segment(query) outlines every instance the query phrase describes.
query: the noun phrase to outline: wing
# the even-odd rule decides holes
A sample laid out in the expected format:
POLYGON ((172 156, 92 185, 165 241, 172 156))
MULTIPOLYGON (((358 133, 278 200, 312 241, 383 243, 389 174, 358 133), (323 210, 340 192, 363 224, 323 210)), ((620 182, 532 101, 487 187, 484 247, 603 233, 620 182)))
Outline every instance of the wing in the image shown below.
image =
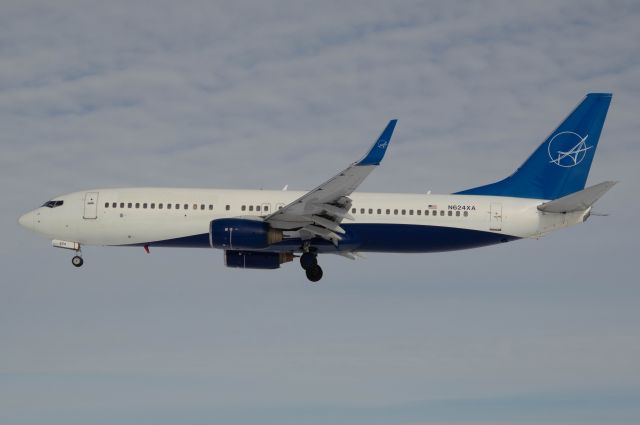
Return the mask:
POLYGON ((335 245, 341 238, 340 234, 346 233, 339 224, 345 219, 354 219, 349 213, 352 201, 349 197, 371 172, 382 161, 392 136, 397 120, 390 121, 384 130, 364 157, 319 186, 282 208, 266 217, 265 219, 273 228, 287 230, 298 230, 303 240, 310 239, 317 236, 332 241, 335 245))

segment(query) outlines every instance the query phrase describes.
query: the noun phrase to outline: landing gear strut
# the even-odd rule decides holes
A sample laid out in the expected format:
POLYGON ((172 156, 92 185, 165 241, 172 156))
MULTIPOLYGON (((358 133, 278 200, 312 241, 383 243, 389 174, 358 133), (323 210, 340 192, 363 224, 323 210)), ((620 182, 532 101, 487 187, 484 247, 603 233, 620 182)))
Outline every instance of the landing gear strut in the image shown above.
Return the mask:
POLYGON ((314 252, 307 251, 309 252, 304 252, 300 258, 300 263, 301 267, 305 270, 307 279, 312 282, 317 282, 322 278, 323 274, 322 268, 318 265, 317 258, 317 254, 314 252))

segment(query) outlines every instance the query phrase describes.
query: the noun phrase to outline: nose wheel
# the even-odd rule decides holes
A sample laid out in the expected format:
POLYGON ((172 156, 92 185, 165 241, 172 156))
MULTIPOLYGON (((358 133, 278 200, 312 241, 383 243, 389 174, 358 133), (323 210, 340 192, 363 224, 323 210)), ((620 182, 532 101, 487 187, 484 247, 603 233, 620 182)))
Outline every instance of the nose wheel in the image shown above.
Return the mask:
POLYGON ((318 265, 317 258, 317 254, 312 252, 304 252, 300 258, 300 265, 305 271, 307 279, 312 282, 317 282, 322 278, 323 274, 322 268, 318 265))
POLYGON ((84 263, 83 258, 77 255, 73 257, 71 261, 74 267, 81 267, 83 264, 84 263))

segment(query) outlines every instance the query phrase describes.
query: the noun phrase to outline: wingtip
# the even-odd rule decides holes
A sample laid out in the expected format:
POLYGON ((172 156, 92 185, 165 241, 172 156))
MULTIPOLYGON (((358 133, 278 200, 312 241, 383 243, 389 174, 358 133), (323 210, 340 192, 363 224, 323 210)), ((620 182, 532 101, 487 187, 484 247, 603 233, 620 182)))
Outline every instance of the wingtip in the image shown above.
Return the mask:
POLYGON ((379 165, 385 154, 392 137, 397 121, 397 119, 391 119, 383 131, 371 147, 367 153, 356 165, 379 165))
POLYGON ((587 93, 587 97, 608 97, 610 98, 614 95, 610 92, 590 92, 592 93, 587 93))

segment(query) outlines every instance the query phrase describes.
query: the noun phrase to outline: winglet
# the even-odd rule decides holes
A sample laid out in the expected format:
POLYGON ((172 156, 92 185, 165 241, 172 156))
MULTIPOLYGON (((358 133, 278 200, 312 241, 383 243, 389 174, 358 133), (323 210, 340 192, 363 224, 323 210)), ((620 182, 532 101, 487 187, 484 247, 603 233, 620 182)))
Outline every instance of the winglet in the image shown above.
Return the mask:
POLYGON ((384 130, 372 146, 366 155, 354 165, 362 166, 367 165, 379 165, 383 158, 389 144, 398 119, 392 119, 388 124, 384 130))

